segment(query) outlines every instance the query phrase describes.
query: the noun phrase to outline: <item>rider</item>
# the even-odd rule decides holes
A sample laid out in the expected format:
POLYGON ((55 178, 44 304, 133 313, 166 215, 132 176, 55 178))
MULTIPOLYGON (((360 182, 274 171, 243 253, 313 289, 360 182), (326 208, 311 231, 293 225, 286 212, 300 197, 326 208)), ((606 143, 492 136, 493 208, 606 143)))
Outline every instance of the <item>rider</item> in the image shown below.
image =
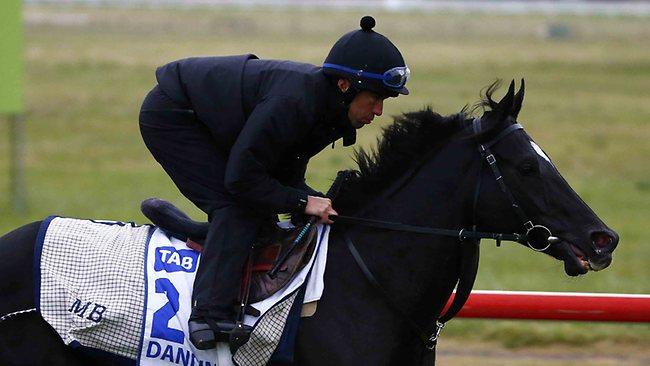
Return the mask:
POLYGON ((289 61, 261 60, 254 55, 190 58, 172 62, 157 69, 156 76, 158 83, 145 98, 140 113, 140 128, 146 146, 185 196, 208 215, 210 226, 194 285, 190 322, 190 340, 199 349, 213 348, 216 343, 214 331, 227 332, 234 327, 235 305, 239 292, 243 266, 250 247, 259 229, 278 213, 297 212, 319 217, 320 223, 329 223, 328 214, 336 214, 330 201, 306 185, 304 176, 309 159, 342 136, 344 146, 355 144, 356 130, 371 122, 376 115, 382 115, 383 99, 409 93, 405 83, 410 75, 400 51, 384 36, 373 31, 375 20, 368 15, 361 19, 361 29, 344 34, 333 46, 322 67, 289 61))

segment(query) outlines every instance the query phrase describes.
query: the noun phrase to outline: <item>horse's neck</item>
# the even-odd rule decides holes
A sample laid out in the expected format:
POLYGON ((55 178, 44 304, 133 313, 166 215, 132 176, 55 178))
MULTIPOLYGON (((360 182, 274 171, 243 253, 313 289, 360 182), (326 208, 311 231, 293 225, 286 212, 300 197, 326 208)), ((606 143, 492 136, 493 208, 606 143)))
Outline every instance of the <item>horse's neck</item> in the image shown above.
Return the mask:
POLYGON ((451 143, 428 161, 401 187, 389 196, 377 201, 365 211, 364 217, 368 217, 417 225, 442 228, 463 228, 472 222, 472 212, 473 190, 477 182, 478 153, 470 143, 458 141, 451 143))
MULTIPOLYGON (((411 318, 417 320, 423 328, 430 328, 453 288, 458 274, 459 246, 456 238, 356 227, 349 232, 361 254, 385 289, 411 318)), ((475 183, 472 155, 467 151, 453 151, 449 150, 440 154, 422 167, 419 172, 394 194, 369 207, 364 216, 378 219, 431 227, 458 229, 465 226, 471 215, 468 211, 471 207, 472 190, 469 186, 475 183)), ((377 308, 378 312, 385 311, 386 307, 377 303, 381 297, 376 294, 365 300, 369 309, 377 308)), ((393 323, 399 328, 392 331, 403 333, 407 323, 392 313, 397 319, 393 323)), ((356 269, 347 269, 347 272, 361 273, 356 269)), ((367 288, 364 278, 362 285, 367 288)), ((350 255, 341 251, 340 255, 350 255)))

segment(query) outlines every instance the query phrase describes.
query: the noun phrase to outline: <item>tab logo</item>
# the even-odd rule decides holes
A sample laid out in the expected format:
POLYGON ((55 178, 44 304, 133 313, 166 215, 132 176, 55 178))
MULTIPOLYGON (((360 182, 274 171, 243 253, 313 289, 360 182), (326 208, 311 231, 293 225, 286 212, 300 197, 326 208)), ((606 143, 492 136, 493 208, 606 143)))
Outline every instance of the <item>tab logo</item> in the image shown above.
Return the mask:
POLYGON ((161 271, 163 270, 169 273, 174 272, 182 271, 190 273, 195 271, 197 267, 199 253, 190 249, 178 250, 174 247, 170 246, 168 247, 159 247, 155 249, 155 258, 154 271, 161 271))

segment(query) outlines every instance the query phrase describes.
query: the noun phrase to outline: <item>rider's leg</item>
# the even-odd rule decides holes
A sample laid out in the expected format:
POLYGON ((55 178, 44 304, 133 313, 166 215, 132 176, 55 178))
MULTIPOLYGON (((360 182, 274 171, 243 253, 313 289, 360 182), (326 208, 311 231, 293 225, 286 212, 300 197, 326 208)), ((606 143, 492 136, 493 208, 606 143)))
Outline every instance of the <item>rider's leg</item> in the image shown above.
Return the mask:
POLYGON ((210 326, 219 333, 224 334, 234 328, 236 313, 235 309, 239 295, 244 265, 252 244, 263 221, 259 215, 255 215, 249 208, 233 205, 215 211, 212 216, 209 233, 204 244, 199 267, 194 283, 193 298, 193 308, 190 320, 190 339, 198 349, 213 348, 217 343, 213 333, 209 332, 210 326))
POLYGON ((152 154, 172 179, 182 194, 210 216, 211 226, 204 248, 200 265, 197 273, 194 298, 199 295, 198 310, 194 311, 190 323, 190 339, 200 348, 209 348, 215 344, 215 336, 205 318, 221 320, 226 319, 232 320, 232 312, 228 305, 236 298, 243 265, 247 252, 257 231, 258 225, 253 215, 238 207, 223 185, 227 156, 226 152, 218 149, 208 129, 186 107, 178 105, 156 87, 147 96, 143 104, 140 115, 140 128, 145 143, 152 154), (211 299, 218 299, 215 306, 210 306, 211 299))
POLYGON ((203 211, 209 214, 216 209, 233 203, 231 196, 224 187, 223 182, 227 159, 227 152, 218 147, 209 130, 204 124, 199 121, 189 107, 178 105, 162 92, 159 87, 155 87, 146 97, 140 113, 140 129, 144 141, 153 156, 171 178, 182 194, 203 211))
POLYGON ((262 223, 261 218, 250 211, 252 210, 236 205, 232 205, 215 211, 210 224, 210 229, 204 245, 199 268, 194 284, 193 301, 194 308, 193 315, 204 316, 221 320, 233 320, 235 315, 234 310, 239 293, 244 264, 252 244, 262 223))

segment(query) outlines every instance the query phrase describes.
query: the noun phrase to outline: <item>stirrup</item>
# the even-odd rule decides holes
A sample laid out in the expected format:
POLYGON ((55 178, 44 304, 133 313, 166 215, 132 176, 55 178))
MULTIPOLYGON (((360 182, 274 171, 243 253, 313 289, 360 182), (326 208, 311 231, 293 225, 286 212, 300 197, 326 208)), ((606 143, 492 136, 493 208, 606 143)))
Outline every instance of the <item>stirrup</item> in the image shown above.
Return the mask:
POLYGON ((193 320, 189 322, 189 340, 197 349, 202 350, 206 350, 211 349, 216 347, 216 340, 215 333, 211 327, 208 323, 202 320, 193 320))
POLYGON ((192 344, 199 350, 208 350, 216 347, 217 342, 222 342, 229 343, 231 350, 235 350, 248 341, 253 328, 240 322, 224 321, 216 321, 208 318, 203 320, 194 320, 189 322, 189 326, 190 332, 189 337, 192 344))
POLYGON ((247 343, 250 337, 253 327, 246 325, 241 322, 237 322, 234 328, 230 331, 229 340, 229 347, 232 354, 234 355, 239 348, 246 343, 247 343))

